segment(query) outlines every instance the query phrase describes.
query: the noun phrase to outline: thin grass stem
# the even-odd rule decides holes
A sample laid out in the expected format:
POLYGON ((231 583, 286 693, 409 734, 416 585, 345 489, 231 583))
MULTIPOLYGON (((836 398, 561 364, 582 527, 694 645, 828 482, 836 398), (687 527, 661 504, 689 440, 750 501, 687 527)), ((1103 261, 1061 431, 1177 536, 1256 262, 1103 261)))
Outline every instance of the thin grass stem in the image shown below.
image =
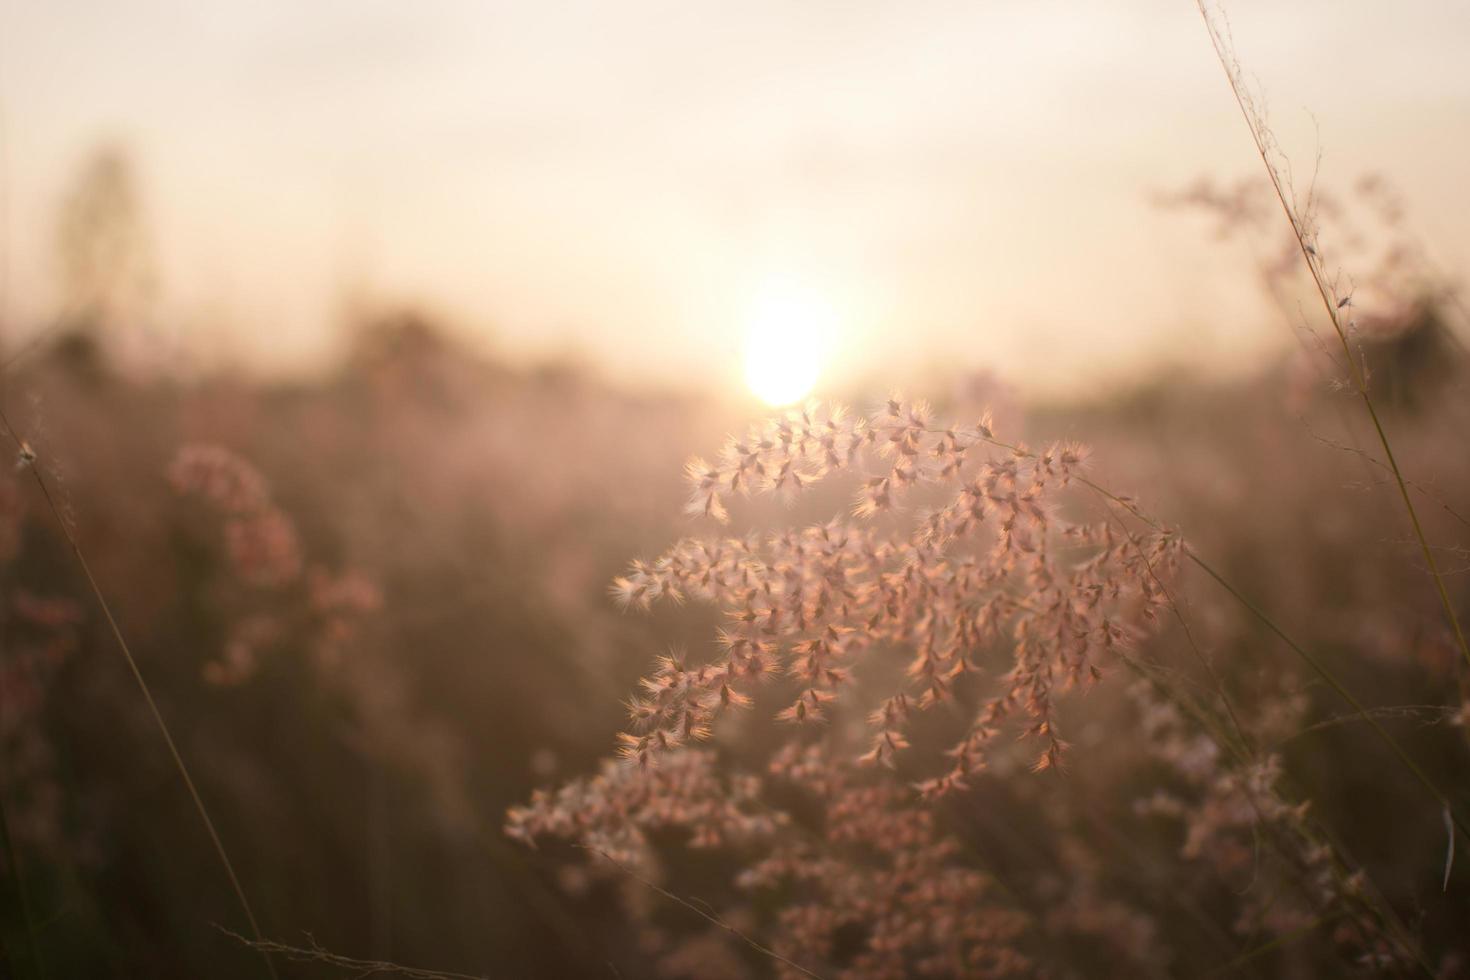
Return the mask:
MULTIPOLYGON (((91 592, 102 611, 112 634, 159 730, 175 766, 188 791, 197 812, 208 833, 214 849, 226 872, 233 890, 256 939, 263 942, 260 927, 222 840, 136 660, 76 538, 64 517, 27 443, 20 437, 0 407, 0 423, 28 462, 27 466, 86 579, 91 592)), ((275 980, 277 974, 269 953, 262 949, 261 953, 270 976, 275 980)))

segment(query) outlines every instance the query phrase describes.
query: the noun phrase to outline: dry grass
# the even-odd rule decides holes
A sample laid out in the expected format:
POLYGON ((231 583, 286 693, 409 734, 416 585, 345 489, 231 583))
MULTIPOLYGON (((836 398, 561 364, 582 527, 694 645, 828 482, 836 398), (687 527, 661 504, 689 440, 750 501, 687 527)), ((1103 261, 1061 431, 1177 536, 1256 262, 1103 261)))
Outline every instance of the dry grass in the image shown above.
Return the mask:
MULTIPOLYGON (((1200 183, 1168 201, 1208 210, 1231 235, 1268 235, 1273 206, 1287 217, 1288 248, 1259 263, 1260 282, 1302 342, 1292 362, 1232 383, 1160 382, 1086 404, 1037 404, 1004 428, 959 385, 936 405, 854 391, 861 413, 814 405, 759 421, 677 476, 677 458, 710 447, 733 420, 713 400, 621 392, 573 368, 522 373, 475 359, 411 316, 366 326, 335 374, 295 386, 220 376, 190 387, 120 372, 96 336, 58 332, 5 360, 4 415, 18 466, 0 479, 0 965, 6 975, 258 975, 258 953, 311 975, 809 977, 1470 975, 1470 876, 1454 853, 1467 828, 1466 517, 1470 375, 1450 323, 1453 285, 1406 248, 1353 281, 1327 260, 1338 203, 1314 186, 1300 196, 1215 10, 1199 9, 1265 170, 1265 185, 1200 183), (1327 319, 1320 334, 1295 322, 1293 266, 1327 319), (252 939, 210 927, 245 917, 252 939)), ((1381 180, 1358 191, 1396 226, 1403 218, 1381 180)))

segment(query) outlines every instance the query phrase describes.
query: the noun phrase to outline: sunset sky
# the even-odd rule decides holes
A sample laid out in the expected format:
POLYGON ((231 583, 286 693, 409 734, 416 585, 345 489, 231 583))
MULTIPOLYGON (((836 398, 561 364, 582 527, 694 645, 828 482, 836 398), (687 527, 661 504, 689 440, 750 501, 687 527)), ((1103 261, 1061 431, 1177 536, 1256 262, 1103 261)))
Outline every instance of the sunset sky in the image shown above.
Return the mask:
MULTIPOLYGON (((317 363, 330 352, 344 293, 425 306, 510 357, 573 354, 623 379, 724 382, 738 375, 748 333, 770 330, 770 291, 789 287, 821 307, 824 382, 935 367, 980 366, 1045 388, 1116 376, 1168 361, 1228 370, 1291 341, 1257 307, 1242 248, 1212 242, 1208 223, 1154 210, 1149 195, 1205 175, 1231 180, 1259 169, 1193 4, 1184 0, 946 3, 809 2, 433 3, 0 0, 0 235, 6 266, 3 311, 17 332, 34 328, 56 304, 51 227, 59 198, 88 151, 107 141, 127 147, 140 178, 162 281, 155 329, 169 341, 281 367, 317 363)), ((1463 270, 1470 255, 1470 3, 1246 0, 1229 5, 1240 60, 1265 90, 1285 149, 1308 170, 1320 145, 1323 183, 1343 189, 1366 170, 1383 171, 1407 196, 1410 222, 1446 268, 1463 270)))

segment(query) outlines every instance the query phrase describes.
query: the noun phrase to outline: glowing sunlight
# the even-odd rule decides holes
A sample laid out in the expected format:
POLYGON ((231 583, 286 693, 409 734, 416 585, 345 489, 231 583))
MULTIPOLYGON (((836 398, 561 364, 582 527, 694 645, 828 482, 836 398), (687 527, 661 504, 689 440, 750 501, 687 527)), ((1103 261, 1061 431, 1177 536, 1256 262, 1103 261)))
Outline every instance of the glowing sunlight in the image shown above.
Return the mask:
POLYGON ((745 376, 748 387, 761 400, 773 406, 788 404, 802 398, 812 390, 820 375, 834 335, 837 318, 831 306, 820 295, 786 284, 765 288, 752 305, 747 321, 745 356, 745 376))

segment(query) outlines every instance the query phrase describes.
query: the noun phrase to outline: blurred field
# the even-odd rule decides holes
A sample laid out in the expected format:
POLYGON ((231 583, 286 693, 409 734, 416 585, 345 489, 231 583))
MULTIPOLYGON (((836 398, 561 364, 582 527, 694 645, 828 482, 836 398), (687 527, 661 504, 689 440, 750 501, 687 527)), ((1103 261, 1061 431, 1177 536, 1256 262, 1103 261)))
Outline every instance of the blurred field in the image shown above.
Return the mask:
MULTIPOLYGON (((1278 138, 1224 12, 1205 2, 1178 10, 929 9, 910 24, 863 5, 786 14, 760 5, 706 21, 581 11, 576 31, 529 8, 373 14, 344 34, 339 12, 193 22, 166 5, 127 16, 9 14, 24 41, 12 71, 56 111, 0 116, 0 977, 410 977, 905 980, 909 977, 1470 977, 1470 330, 1452 165, 1468 90, 1450 62, 1470 23, 1459 13, 1346 10, 1304 49, 1266 44, 1265 63, 1331 104, 1356 161, 1385 159, 1399 175, 1326 179, 1278 138), (53 87, 55 45, 123 64, 121 26, 189 54, 117 83, 141 130, 90 150, 104 87, 85 70, 53 87), (1368 35, 1432 25, 1421 51, 1368 35)), ((1313 14, 1245 16, 1258 44, 1313 14)))
MULTIPOLYGON (((228 375, 187 384, 130 377, 85 333, 53 339, 8 369, 5 404, 56 494, 179 740, 269 936, 298 945, 306 932, 329 951, 492 976, 650 975, 609 882, 565 890, 566 856, 523 849, 500 836, 502 814, 540 785, 591 771, 623 720, 619 700, 668 644, 704 650, 715 617, 699 604, 649 617, 618 614, 605 589, 631 556, 655 554, 685 532, 679 462, 742 423, 727 409, 686 397, 622 392, 577 369, 507 370, 457 349, 421 319, 398 315, 362 325, 350 358, 321 380, 287 385, 228 375), (294 528, 300 570, 252 581, 226 550, 223 517, 169 481, 181 446, 224 447, 260 472, 272 507, 294 528), (329 585, 351 576, 368 598, 334 603, 329 585)), ((1105 401, 1031 406, 988 380, 950 382, 935 400, 941 413, 968 417, 992 402, 1009 430, 1086 439, 1107 482, 1133 488, 1377 706, 1428 705, 1384 718, 1446 786, 1469 766, 1462 729, 1453 728, 1455 656, 1381 469, 1344 447, 1365 438, 1337 395, 1274 370, 1233 384, 1162 378, 1105 401)), ((4 477, 3 800, 18 865, 7 864, 2 940, 15 976, 27 942, 15 884, 21 872, 48 976, 255 976, 261 964, 220 929, 243 930, 220 869, 61 535, 23 470, 4 477)), ((1112 669, 1104 683, 1064 707, 1076 744, 1065 776, 999 772, 960 807, 962 831, 1032 902, 1065 867, 1067 848, 1090 847, 1106 880, 1158 926, 1155 966, 1190 974, 1210 961, 1212 940, 1167 900, 1182 890, 1212 916, 1253 885, 1248 866, 1223 875, 1175 857, 1176 833, 1129 810, 1160 775, 1128 719, 1127 677, 1112 669)), ((1181 584, 1200 641, 1245 704, 1301 697, 1300 731, 1281 734, 1290 773, 1312 805, 1437 952, 1463 964, 1469 878, 1461 864, 1439 894, 1446 839, 1440 813, 1354 723, 1340 723, 1342 710, 1269 636, 1196 573, 1181 584)), ((1464 608, 1467 396, 1461 354, 1428 314, 1373 351, 1379 374, 1407 394, 1387 405, 1403 464, 1420 483, 1430 538, 1443 543, 1447 580, 1464 608), (1426 377, 1412 353, 1425 343, 1451 345, 1426 377)), ((1101 955, 1121 972, 1131 955, 1116 936, 1061 927, 1047 941, 1078 971, 1101 955)), ((1315 971, 1334 963, 1322 943, 1305 942, 1263 961, 1267 973, 1315 971)), ((1168 624, 1141 654, 1172 671, 1194 671, 1168 624)), ((794 514, 764 505, 746 516, 772 521, 844 512, 845 500, 822 498, 794 514)), ((672 906, 652 912, 675 933, 699 924, 672 906)), ((718 884, 691 873, 688 893, 714 898, 718 884)))

